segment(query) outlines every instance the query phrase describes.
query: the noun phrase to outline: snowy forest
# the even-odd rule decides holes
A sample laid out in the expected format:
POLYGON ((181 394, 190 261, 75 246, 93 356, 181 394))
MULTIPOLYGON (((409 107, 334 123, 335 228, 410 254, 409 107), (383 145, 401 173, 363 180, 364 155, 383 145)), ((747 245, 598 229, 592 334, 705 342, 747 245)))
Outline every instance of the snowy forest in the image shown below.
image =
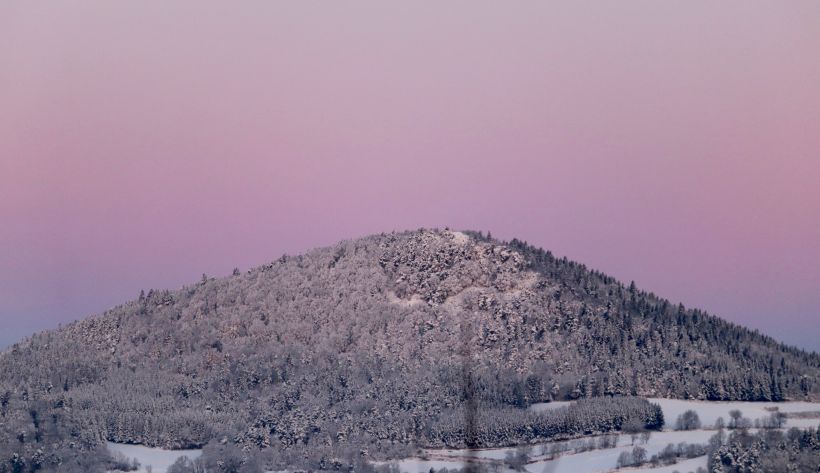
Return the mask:
MULTIPOLYGON (((761 401, 820 400, 820 357, 702 312, 677 305, 520 241, 502 242, 477 232, 419 230, 346 241, 299 256, 284 256, 269 264, 221 278, 207 277, 177 291, 150 290, 107 312, 21 341, 0 355, 0 472, 105 471, 113 460, 103 450, 106 441, 176 448, 204 447, 210 457, 237 457, 236 469, 270 468, 348 469, 364 471, 370 461, 400 457, 422 447, 507 446, 538 439, 565 438, 622 430, 626 424, 652 430, 665 423, 659 409, 639 397, 761 401), (582 399, 573 407, 537 413, 526 409, 534 403, 582 399)), ((726 448, 744 448, 754 441, 739 440, 726 448)))

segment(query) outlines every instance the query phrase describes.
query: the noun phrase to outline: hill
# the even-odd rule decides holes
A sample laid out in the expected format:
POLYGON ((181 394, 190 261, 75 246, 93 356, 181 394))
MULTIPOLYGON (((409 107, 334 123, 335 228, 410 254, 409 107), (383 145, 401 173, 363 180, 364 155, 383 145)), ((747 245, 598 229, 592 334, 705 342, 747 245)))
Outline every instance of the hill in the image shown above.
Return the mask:
POLYGON ((24 340, 0 355, 0 454, 50 465, 75 459, 74 451, 92 452, 105 440, 177 448, 211 445, 215 450, 232 447, 268 451, 267 464, 301 465, 308 451, 324 456, 377 458, 400 454, 418 446, 483 446, 512 444, 524 440, 622 428, 627 420, 638 418, 645 428, 657 424, 656 411, 633 396, 734 400, 820 399, 820 358, 697 310, 689 310, 578 264, 515 240, 504 243, 475 232, 422 230, 371 236, 312 251, 219 279, 207 278, 177 291, 153 290, 107 312, 24 340), (603 396, 611 402, 586 402, 583 412, 562 412, 554 419, 522 410, 532 403, 603 396), (32 460, 40 448, 42 459, 32 460))

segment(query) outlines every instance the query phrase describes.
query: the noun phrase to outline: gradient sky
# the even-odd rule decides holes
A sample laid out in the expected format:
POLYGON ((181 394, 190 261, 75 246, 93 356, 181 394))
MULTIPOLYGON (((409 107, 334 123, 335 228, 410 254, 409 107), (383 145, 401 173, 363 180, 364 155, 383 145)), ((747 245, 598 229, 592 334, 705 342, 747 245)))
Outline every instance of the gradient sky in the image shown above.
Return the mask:
POLYGON ((345 238, 424 226, 491 230, 495 237, 523 239, 669 298, 761 330, 793 345, 820 350, 820 1, 463 2, 197 2, 9 1, 0 3, 0 348, 33 332, 105 310, 149 288, 173 288, 198 280, 201 274, 222 275, 345 238))

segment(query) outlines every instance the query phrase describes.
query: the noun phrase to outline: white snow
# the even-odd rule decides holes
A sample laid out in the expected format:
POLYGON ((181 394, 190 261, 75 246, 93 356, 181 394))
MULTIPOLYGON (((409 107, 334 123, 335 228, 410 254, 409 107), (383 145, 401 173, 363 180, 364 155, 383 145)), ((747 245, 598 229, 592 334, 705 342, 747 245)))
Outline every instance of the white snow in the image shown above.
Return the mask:
POLYGON ((408 299, 404 299, 400 298, 392 291, 388 291, 387 294, 388 301, 393 304, 409 307, 415 306, 424 303, 424 301, 419 294, 414 294, 408 299))
POLYGON ((202 449, 180 450, 169 450, 147 447, 140 445, 121 444, 108 441, 107 446, 110 452, 120 452, 129 459, 136 458, 140 463, 139 473, 146 473, 149 465, 152 469, 152 473, 164 473, 179 457, 186 456, 192 460, 198 458, 202 453, 202 449))
MULTIPOLYGON (((595 450, 574 454, 566 454, 553 460, 533 462, 527 466, 528 471, 535 473, 541 473, 545 471, 554 472, 575 472, 582 473, 603 472, 616 468, 618 456, 625 451, 630 451, 634 448, 631 439, 629 435, 619 435, 617 447, 603 450, 595 450)), ((669 444, 677 444, 683 442, 690 444, 706 444, 714 432, 706 430, 698 430, 694 431, 672 431, 654 432, 646 444, 636 441, 634 446, 639 446, 645 449, 647 453, 647 458, 657 454, 669 444)), ((645 468, 640 471, 649 471, 645 468)))
MULTIPOLYGON (((728 422, 730 411, 736 409, 741 411, 744 417, 753 420, 768 417, 775 408, 784 413, 820 413, 820 403, 800 402, 767 403, 745 402, 716 402, 666 399, 649 399, 661 406, 666 422, 664 431, 652 433, 648 442, 644 445, 638 439, 634 444, 646 449, 648 458, 658 453, 670 443, 706 444, 715 431, 711 429, 719 416, 728 422), (700 430, 686 431, 671 431, 678 416, 689 409, 697 412, 704 428, 700 430)), ((534 460, 525 467, 532 473, 600 473, 613 471, 621 452, 631 450, 633 446, 630 435, 618 435, 617 447, 609 449, 572 453, 572 447, 587 439, 579 439, 533 445, 529 456, 534 460), (567 453, 553 460, 546 460, 541 450, 556 443, 567 447, 567 453)), ((516 448, 477 449, 476 450, 454 449, 427 450, 423 458, 408 458, 394 462, 403 473, 425 473, 443 468, 454 469, 463 468, 469 457, 484 462, 501 463, 509 452, 515 452, 516 448)), ((108 442, 108 449, 113 452, 119 452, 129 458, 136 458, 141 464, 140 473, 147 473, 146 467, 150 465, 154 473, 164 473, 179 457, 184 456, 194 459, 201 455, 202 450, 169 450, 108 442)), ((625 473, 670 473, 677 471, 684 473, 706 466, 706 456, 682 461, 674 465, 652 468, 626 468, 617 471, 625 473)), ((786 420, 786 427, 817 427, 820 422, 820 418, 813 415, 808 418, 791 418, 786 420)), ((566 406, 572 402, 552 402, 532 405, 531 409, 542 411, 566 406)))
POLYGON ((454 241, 458 244, 463 245, 469 242, 470 241, 470 237, 464 233, 459 231, 450 231, 450 233, 453 237, 454 241))
MULTIPOLYGON (((682 400, 653 398, 648 401, 661 405, 666 423, 666 428, 672 428, 678 416, 687 410, 692 410, 696 411, 704 428, 713 428, 716 420, 720 416, 727 424, 730 418, 729 412, 735 409, 740 410, 745 418, 749 419, 753 422, 757 419, 763 419, 769 416, 775 408, 784 413, 807 412, 815 412, 820 411, 820 403, 804 402, 737 402, 682 400)), ((796 419, 787 419, 786 427, 797 426, 796 419)), ((815 426, 820 420, 816 419, 807 425, 815 426)), ((808 419, 798 419, 803 421, 808 419)))
POLYGON ((558 408, 567 406, 572 404, 574 401, 552 401, 554 402, 541 403, 537 403, 530 405, 529 409, 534 411, 539 412, 556 409, 558 408))
POLYGON ((462 461, 454 460, 428 460, 416 458, 409 458, 407 459, 400 460, 393 462, 388 462, 398 466, 399 470, 406 473, 428 473, 431 468, 436 471, 442 468, 453 469, 462 469, 465 465, 462 461))
MULTIPOLYGON (((658 453, 671 443, 676 445, 682 442, 689 444, 706 444, 715 433, 713 426, 718 417, 723 417, 728 424, 730 411, 736 409, 741 411, 743 417, 753 420, 767 418, 776 408, 782 413, 820 413, 820 403, 800 402, 761 403, 753 402, 720 402, 662 399, 649 399, 662 407, 666 423, 664 431, 652 433, 648 442, 644 445, 638 440, 634 444, 647 450, 647 458, 658 453), (697 412, 704 429, 690 431, 672 431, 677 416, 690 409, 697 412)), ((587 438, 533 445, 530 454, 531 461, 526 468, 530 473, 599 473, 612 472, 616 466, 618 457, 622 451, 629 451, 633 448, 631 436, 623 434, 618 436, 617 447, 609 449, 572 453, 572 446, 583 442, 587 438), (545 460, 541 450, 557 443, 569 447, 567 453, 553 460, 545 460)), ((515 452, 514 448, 480 449, 471 451, 460 449, 448 449, 426 450, 425 459, 411 458, 395 462, 403 473, 426 473, 432 468, 463 468, 469 455, 483 462, 502 462, 509 452, 515 452)), ((707 458, 703 456, 680 461, 676 464, 654 468, 625 468, 616 471, 626 473, 670 473, 677 471, 684 473, 696 471, 700 467, 706 467, 707 458)), ((820 421, 820 415, 807 418, 788 418, 785 427, 816 427, 820 421)), ((571 402, 553 402, 532 405, 531 409, 542 411, 566 406, 571 402)))
MULTIPOLYGON (((562 472, 583 473, 593 473, 610 471, 616 466, 618 457, 622 451, 632 451, 633 445, 630 435, 619 435, 616 449, 594 450, 578 453, 567 453, 553 460, 540 460, 542 445, 550 446, 552 442, 533 446, 530 457, 536 460, 527 465, 527 470, 532 473, 558 473, 562 472)), ((508 452, 514 452, 516 448, 481 449, 472 451, 460 449, 429 450, 425 452, 430 460, 408 459, 396 462, 402 472, 409 473, 427 473, 432 465, 436 469, 443 467, 452 468, 463 468, 468 454, 471 454, 480 461, 503 461, 508 452)), ((647 450, 647 458, 658 453, 670 443, 677 445, 682 442, 693 444, 705 444, 715 432, 706 430, 695 431, 674 431, 654 432, 646 444, 636 441, 634 446, 640 446, 647 450)), ((644 468, 639 471, 666 473, 674 470, 644 468)), ((565 444, 579 443, 577 439, 559 442, 565 444)), ((683 468, 677 468, 683 473, 691 470, 683 468)), ((695 471, 699 463, 690 469, 695 471)), ((689 465, 690 461, 678 465, 689 465)))
POLYGON ((706 468, 708 463, 708 456, 702 456, 695 458, 684 460, 672 465, 662 466, 651 468, 625 468, 618 470, 618 473, 670 473, 679 472, 684 473, 691 472, 695 472, 699 467, 706 468))

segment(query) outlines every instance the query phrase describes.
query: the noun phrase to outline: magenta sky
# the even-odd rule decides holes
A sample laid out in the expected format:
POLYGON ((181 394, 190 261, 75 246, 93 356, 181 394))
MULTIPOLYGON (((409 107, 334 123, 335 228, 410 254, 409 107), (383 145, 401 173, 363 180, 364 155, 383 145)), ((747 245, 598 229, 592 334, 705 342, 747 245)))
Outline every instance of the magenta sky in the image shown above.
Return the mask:
POLYGON ((197 280, 202 272, 219 275, 342 239, 376 232, 430 226, 491 230, 495 236, 521 238, 671 298, 770 333, 785 342, 820 350, 820 1, 650 2, 495 3, 451 2, 402 7, 363 3, 246 2, 243 8, 206 2, 2 2, 0 12, 0 348, 33 331, 104 310, 151 287, 174 287, 197 280))

